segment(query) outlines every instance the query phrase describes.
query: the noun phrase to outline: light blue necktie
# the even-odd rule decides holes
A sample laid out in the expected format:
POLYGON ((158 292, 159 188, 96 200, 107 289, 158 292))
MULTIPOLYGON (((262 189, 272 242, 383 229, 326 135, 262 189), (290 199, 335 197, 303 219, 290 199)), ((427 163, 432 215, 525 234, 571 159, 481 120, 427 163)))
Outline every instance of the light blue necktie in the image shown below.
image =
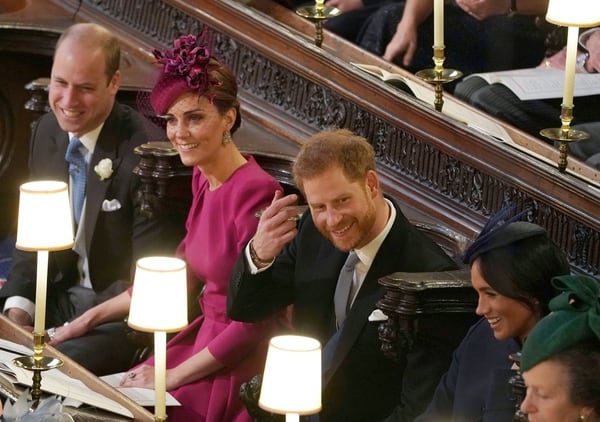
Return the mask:
POLYGON ((353 251, 351 251, 348 256, 340 272, 334 296, 334 304, 337 326, 337 327, 341 327, 344 321, 352 299, 351 295, 354 275, 355 266, 359 260, 357 254, 353 251))
POLYGON ((87 165, 85 158, 87 150, 78 138, 73 137, 70 142, 65 155, 65 159, 70 163, 69 168, 69 173, 71 177, 71 182, 72 196, 73 204, 72 204, 75 221, 79 225, 80 218, 86 193, 87 165))

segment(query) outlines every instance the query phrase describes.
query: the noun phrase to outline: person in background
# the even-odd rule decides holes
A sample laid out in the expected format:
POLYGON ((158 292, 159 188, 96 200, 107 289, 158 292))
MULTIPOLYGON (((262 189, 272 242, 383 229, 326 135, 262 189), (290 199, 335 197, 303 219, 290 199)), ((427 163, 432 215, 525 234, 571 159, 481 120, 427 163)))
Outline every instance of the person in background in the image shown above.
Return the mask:
MULTIPOLYGON (((181 36, 174 41, 172 49, 154 52, 163 69, 152 90, 150 100, 153 110, 165 119, 168 138, 177 150, 184 165, 193 167, 192 189, 193 201, 186 224, 187 233, 177 250, 177 255, 187 262, 189 290, 200 283, 205 284, 197 305, 202 312, 191 324, 167 343, 166 389, 183 405, 168 408, 169 421, 251 421, 238 396, 240 385, 263 369, 268 341, 277 325, 275 319, 268 319, 255 324, 232 321, 226 316, 226 294, 232 265, 246 243, 255 232, 258 222, 255 213, 268 206, 275 191, 282 191, 279 183, 259 166, 252 156, 242 154, 232 140, 232 134, 240 127, 241 119, 235 77, 228 68, 215 59, 202 34, 181 36)), ((96 326, 127 315, 131 301, 131 289, 110 300, 93 308, 67 326, 57 329, 54 344, 87 333, 96 326)), ((154 388, 154 366, 151 358, 128 371, 121 386, 154 388)))
MULTIPOLYGON (((471 267, 471 282, 479 297, 476 313, 482 317, 470 330, 454 353, 449 370, 442 378, 426 411, 414 420, 420 422, 441 420, 462 422, 479 421, 512 421, 516 410, 516 400, 511 392, 509 379, 517 373, 511 369, 514 363, 508 356, 518 352, 531 329, 548 311, 547 304, 556 293, 550 282, 552 277, 569 273, 569 267, 566 257, 549 237, 543 227, 527 222, 508 222, 501 221, 510 209, 505 209, 490 219, 478 237, 465 251, 464 260, 471 267)), ((387 421, 395 421, 393 414, 387 421)))
MULTIPOLYGON (((458 83, 454 91, 454 95, 489 114, 547 142, 551 142, 538 133, 545 128, 560 127, 561 123, 560 119, 562 98, 535 100, 520 100, 507 86, 497 83, 489 84, 480 77, 472 77, 458 83)), ((591 165, 600 168, 600 116, 598 112, 600 108, 600 94, 575 97, 572 127, 590 133, 590 138, 582 141, 569 143, 568 147, 571 155, 591 165)), ((600 27, 586 30, 580 35, 577 71, 584 73, 595 73, 600 72, 600 27)), ((547 68, 565 69, 566 47, 555 54, 545 59, 537 66, 541 75, 547 68)))
MULTIPOLYGON (((473 73, 535 66, 545 56, 545 34, 536 25, 535 16, 545 14, 548 0, 456 0, 456 2, 446 2, 444 9, 444 27, 445 61, 443 67, 457 69, 467 75, 473 73)), ((434 66, 432 60, 434 39, 433 16, 433 1, 407 0, 403 2, 393 2, 385 4, 365 22, 357 38, 356 43, 367 50, 414 72, 434 66)))
POLYGON ((555 277, 552 282, 561 293, 549 303, 551 313, 540 321, 531 331, 524 344, 521 359, 521 368, 527 389, 526 397, 521 405, 521 410, 526 413, 529 421, 559 422, 568 421, 600 422, 600 281, 591 277, 580 275, 555 277))
POLYGON ((342 13, 335 17, 325 20, 324 27, 328 30, 356 44, 362 27, 369 17, 379 10, 383 5, 391 3, 396 3, 402 0, 327 0, 325 4, 330 7, 338 8, 342 13))
POLYGON ((468 329, 440 318, 423 319, 413 349, 401 351, 398 361, 389 360, 382 355, 378 331, 382 318, 376 318, 376 302, 385 294, 378 278, 397 271, 417 272, 451 270, 458 266, 433 241, 409 223, 398 205, 390 198, 384 196, 375 167, 375 153, 368 141, 344 128, 317 133, 302 145, 293 167, 294 181, 310 207, 298 223, 290 220, 296 212, 290 208, 299 196, 276 194, 271 204, 262 214, 257 231, 238 259, 232 271, 227 308, 231 319, 242 321, 259 321, 292 306, 292 321, 295 333, 315 338, 323 345, 322 411, 319 415, 320 421, 371 421, 383 418, 401 401, 409 421, 424 409, 440 377, 448 367, 451 352, 468 329), (456 338, 450 338, 449 332, 456 332, 456 338))
MULTIPOLYGON (((96 24, 78 23, 67 28, 57 42, 51 73, 49 100, 52 111, 39 119, 33 128, 29 160, 30 180, 55 180, 67 182, 74 192, 76 170, 87 177, 83 182, 84 192, 79 201, 71 193, 76 232, 75 245, 72 250, 49 252, 46 322, 49 327, 61 326, 95 305, 117 295, 129 287, 137 258, 153 254, 172 254, 181 238, 180 233, 168 222, 144 216, 136 197, 141 185, 140 178, 132 173, 139 160, 133 149, 143 143, 164 138, 164 132, 139 113, 115 100, 121 82, 119 42, 110 31, 96 24), (80 143, 78 150, 83 156, 84 162, 74 166, 67 161, 68 146, 80 143)), ((58 349, 98 375, 124 370, 130 366, 138 344, 129 340, 129 329, 123 321, 114 321, 92 332, 86 341, 65 342, 58 349), (99 350, 113 350, 112 359, 107 359, 99 350)), ((36 253, 16 250, 6 284, 0 291, 0 302, 7 317, 23 326, 32 326, 35 312, 36 253)), ((51 327, 47 332, 51 340, 55 329, 51 327)))

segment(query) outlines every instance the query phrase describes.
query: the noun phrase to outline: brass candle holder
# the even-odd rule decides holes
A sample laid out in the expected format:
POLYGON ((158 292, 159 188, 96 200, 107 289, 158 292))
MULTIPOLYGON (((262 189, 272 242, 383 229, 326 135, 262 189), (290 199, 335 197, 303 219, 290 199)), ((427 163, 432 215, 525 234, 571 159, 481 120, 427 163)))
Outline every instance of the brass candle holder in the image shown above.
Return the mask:
POLYGON ((445 47, 443 46, 433 46, 433 56, 434 68, 425 69, 417 72, 415 75, 426 82, 434 84, 435 92, 434 106, 437 111, 442 111, 443 103, 443 84, 451 82, 463 76, 461 71, 453 69, 447 69, 443 67, 445 59, 444 51, 445 47))
POLYGON ((323 40, 323 28, 324 22, 328 19, 338 16, 342 12, 338 8, 326 6, 324 4, 324 0, 317 0, 315 5, 306 6, 298 8, 296 12, 298 15, 307 19, 314 23, 316 28, 315 43, 316 47, 321 47, 323 40))
POLYGON ((561 128, 547 128, 540 131, 541 135, 553 141, 559 141, 559 153, 558 168, 560 172, 565 172, 567 167, 568 145, 571 142, 578 142, 589 138, 589 134, 587 132, 571 128, 570 125, 573 118, 573 105, 569 106, 562 103, 561 108, 561 128))
POLYGON ((34 403, 33 407, 37 406, 41 397, 41 372, 57 368, 63 365, 63 361, 59 359, 46 356, 43 356, 44 342, 44 333, 34 332, 33 339, 34 339, 33 346, 34 354, 30 356, 23 356, 13 359, 14 364, 24 369, 33 371, 33 380, 31 393, 31 397, 34 403))

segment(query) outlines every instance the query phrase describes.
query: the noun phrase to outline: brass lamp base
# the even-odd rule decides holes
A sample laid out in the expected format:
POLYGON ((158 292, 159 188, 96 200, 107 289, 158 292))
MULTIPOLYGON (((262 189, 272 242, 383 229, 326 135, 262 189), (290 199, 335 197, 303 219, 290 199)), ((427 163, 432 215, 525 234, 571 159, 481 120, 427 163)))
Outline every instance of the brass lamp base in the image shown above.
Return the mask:
POLYGON ((442 68, 442 71, 438 73, 433 67, 429 69, 425 69, 417 72, 415 75, 426 82, 433 83, 446 83, 451 82, 461 77, 462 77, 462 72, 454 69, 450 69, 442 68))
POLYGON ((57 368, 63 365, 63 361, 57 358, 43 356, 42 353, 44 346, 44 334, 34 333, 34 354, 31 356, 23 356, 13 359, 13 363, 17 366, 27 370, 33 371, 33 378, 31 395, 34 402, 38 403, 41 396, 41 372, 57 368))
POLYGON ((434 54, 433 56, 434 68, 425 69, 418 72, 414 75, 426 82, 434 84, 435 92, 434 106, 437 111, 441 111, 443 106, 443 84, 451 82, 462 77, 463 73, 459 70, 443 68, 443 64, 445 60, 444 51, 444 47, 437 47, 433 46, 434 54))
POLYGON ((573 119, 573 104, 565 104, 564 101, 561 105, 561 128, 548 128, 540 131, 541 135, 553 141, 559 141, 559 154, 558 168, 560 172, 565 172, 567 165, 568 143, 573 142, 577 142, 589 138, 589 134, 580 130, 572 129, 570 125, 573 119))
POLYGON ((547 128, 540 131, 541 135, 551 140, 560 142, 559 147, 559 154, 558 168, 560 172, 565 172, 567 166, 568 144, 572 142, 578 142, 589 138, 590 136, 587 132, 571 128, 567 126, 567 130, 560 128, 547 128))
POLYGON ((298 8, 296 12, 299 16, 303 17, 315 23, 316 31, 315 40, 315 44, 317 47, 321 47, 323 39, 323 25, 325 20, 338 16, 342 12, 338 8, 326 6, 320 6, 312 5, 298 8))

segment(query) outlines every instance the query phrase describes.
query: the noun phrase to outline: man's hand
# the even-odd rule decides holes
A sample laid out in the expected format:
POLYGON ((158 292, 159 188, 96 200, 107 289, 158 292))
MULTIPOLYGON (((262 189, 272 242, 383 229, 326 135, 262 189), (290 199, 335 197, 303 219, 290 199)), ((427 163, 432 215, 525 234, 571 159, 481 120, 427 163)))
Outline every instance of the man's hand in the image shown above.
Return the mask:
POLYGON ((17 324, 21 326, 33 326, 33 320, 31 316, 25 311, 21 309, 17 308, 9 308, 6 312, 6 316, 12 321, 17 324))
POLYGON ((257 257, 262 261, 269 261, 273 259, 281 252, 285 245, 289 242, 296 236, 297 232, 296 224, 297 210, 291 206, 297 203, 298 197, 294 194, 283 197, 283 192, 277 191, 270 206, 263 211, 261 215, 256 233, 252 241, 252 247, 257 257))

